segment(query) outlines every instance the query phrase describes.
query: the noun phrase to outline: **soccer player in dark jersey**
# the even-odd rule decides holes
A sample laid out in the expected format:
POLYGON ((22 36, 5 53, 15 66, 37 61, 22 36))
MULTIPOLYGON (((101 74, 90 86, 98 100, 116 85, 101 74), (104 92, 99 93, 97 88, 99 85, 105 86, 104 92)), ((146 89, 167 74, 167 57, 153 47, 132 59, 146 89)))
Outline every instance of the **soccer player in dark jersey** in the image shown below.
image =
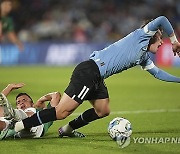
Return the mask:
MULTIPOLYGON (((180 44, 177 39, 173 29, 170 23, 166 17, 160 16, 153 20, 147 24, 142 28, 137 29, 125 37, 105 48, 99 51, 94 51, 91 55, 89 60, 83 62, 76 66, 73 72, 71 77, 70 82, 63 95, 61 99, 59 104, 54 108, 48 109, 41 111, 29 118, 23 120, 15 124, 15 130, 19 131, 25 128, 29 128, 45 123, 49 121, 60 120, 64 119, 68 116, 85 100, 89 100, 93 107, 87 110, 78 117, 70 122, 65 126, 59 129, 59 135, 62 136, 66 135, 69 136, 74 132, 74 130, 84 126, 95 120, 102 118, 110 114, 108 90, 104 83, 105 79, 114 74, 120 73, 128 69, 137 65, 141 65, 143 69, 147 71, 156 78, 168 82, 175 82, 180 83, 180 78, 171 75, 155 66, 149 56, 149 52, 153 53, 155 54, 163 43, 161 29, 168 35, 170 40, 172 44, 172 49, 174 54, 180 56, 180 44)), ((81 133, 80 136, 84 136, 81 133)))
POLYGON ((24 49, 24 47, 22 43, 18 38, 16 35, 15 31, 14 30, 14 26, 12 18, 7 15, 11 12, 12 8, 12 0, 2 0, 2 2, 0 2, 1 13, 0 26, 1 31, 0 32, 0 41, 2 41, 4 36, 6 35, 11 42, 17 46, 20 51, 23 51, 24 49))

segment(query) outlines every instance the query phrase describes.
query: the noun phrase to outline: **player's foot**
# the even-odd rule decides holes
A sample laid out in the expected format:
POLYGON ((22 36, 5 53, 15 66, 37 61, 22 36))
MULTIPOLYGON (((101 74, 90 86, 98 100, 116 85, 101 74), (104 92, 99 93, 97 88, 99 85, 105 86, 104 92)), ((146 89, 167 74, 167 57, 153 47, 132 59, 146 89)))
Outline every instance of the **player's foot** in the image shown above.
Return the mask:
POLYGON ((12 109, 12 105, 10 103, 7 99, 5 95, 1 93, 0 94, 0 106, 3 107, 4 113, 4 115, 5 119, 9 119, 7 120, 13 119, 15 121, 19 121, 19 116, 17 116, 13 108, 12 109))
POLYGON ((74 137, 81 138, 85 137, 85 135, 79 132, 74 130, 70 133, 65 133, 62 128, 63 127, 59 128, 58 132, 59 134, 60 139, 61 138, 65 136, 66 137, 74 137))
POLYGON ((1 140, 5 139, 8 135, 8 133, 10 130, 11 132, 14 127, 15 121, 13 120, 8 120, 8 123, 5 124, 7 125, 5 129, 0 132, 0 140, 1 140))

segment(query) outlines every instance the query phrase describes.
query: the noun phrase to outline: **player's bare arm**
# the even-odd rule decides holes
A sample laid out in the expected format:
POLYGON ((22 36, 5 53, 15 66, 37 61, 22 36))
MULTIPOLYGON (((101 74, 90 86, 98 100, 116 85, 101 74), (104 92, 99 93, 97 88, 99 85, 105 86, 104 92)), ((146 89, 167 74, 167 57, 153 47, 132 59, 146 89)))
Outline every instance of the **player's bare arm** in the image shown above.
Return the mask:
POLYGON ((58 92, 51 92, 53 93, 49 93, 45 95, 38 99, 36 103, 34 105, 35 108, 39 108, 43 109, 46 108, 45 102, 50 101, 51 106, 53 107, 57 106, 57 105, 59 102, 61 98, 61 94, 58 92))
POLYGON ((13 90, 21 88, 26 84, 23 83, 10 83, 12 84, 8 84, 6 88, 2 90, 2 91, 1 94, 2 92, 5 96, 9 96, 7 95, 13 90))

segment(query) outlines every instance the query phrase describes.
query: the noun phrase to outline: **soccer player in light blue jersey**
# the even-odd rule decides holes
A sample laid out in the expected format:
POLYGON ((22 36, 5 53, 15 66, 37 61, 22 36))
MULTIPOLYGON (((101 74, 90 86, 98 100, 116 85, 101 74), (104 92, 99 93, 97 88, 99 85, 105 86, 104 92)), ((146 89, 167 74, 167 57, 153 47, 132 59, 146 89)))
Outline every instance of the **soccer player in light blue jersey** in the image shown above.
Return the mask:
POLYGON ((102 118, 110 114, 109 103, 109 97, 107 88, 104 83, 104 79, 108 78, 110 76, 121 72, 137 65, 141 65, 144 70, 146 70, 157 79, 169 82, 180 82, 180 78, 174 76, 169 74, 155 66, 151 60, 148 54, 150 52, 155 54, 160 46, 163 44, 162 38, 161 28, 168 35, 171 41, 174 55, 180 56, 180 44, 177 39, 173 29, 170 23, 166 17, 160 16, 147 24, 142 28, 136 30, 131 33, 125 37, 105 48, 99 51, 94 51, 91 55, 89 60, 83 62, 76 66, 73 72, 71 77, 70 82, 64 93, 60 102, 56 107, 49 109, 44 110, 39 112, 31 117, 23 120, 15 124, 15 130, 19 131, 25 128, 30 128, 35 126, 40 125, 49 121, 60 120, 64 119, 74 111, 84 100, 88 100, 92 104, 93 108, 87 110, 78 117, 59 129, 59 136, 73 136, 84 137, 84 135, 75 131, 74 130, 84 126, 95 120, 102 118))

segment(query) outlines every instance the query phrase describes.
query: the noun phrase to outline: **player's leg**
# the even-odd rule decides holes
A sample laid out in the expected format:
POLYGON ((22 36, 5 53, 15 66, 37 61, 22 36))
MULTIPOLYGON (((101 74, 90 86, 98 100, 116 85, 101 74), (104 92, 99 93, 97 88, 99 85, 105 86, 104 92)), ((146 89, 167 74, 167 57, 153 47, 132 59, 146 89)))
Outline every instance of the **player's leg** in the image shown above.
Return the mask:
POLYGON ((53 108, 43 110, 38 112, 30 117, 16 123, 15 126, 15 131, 17 132, 25 128, 29 128, 37 126, 50 121, 60 120, 64 119, 74 111, 79 105, 79 103, 78 103, 70 97, 65 93, 64 93, 60 102, 56 107, 51 107, 53 108))
POLYGON ((75 131, 77 129, 87 125, 91 122, 104 117, 108 115, 109 115, 110 111, 109 106, 109 100, 108 98, 106 99, 101 99, 90 101, 94 108, 91 108, 82 113, 80 116, 74 119, 64 126, 59 128, 59 136, 61 137, 65 136, 72 137, 85 137, 85 135, 79 132, 75 131))
POLYGON ((31 117, 24 120, 15 124, 15 131, 19 131, 25 128, 29 128, 40 125, 40 124, 49 122, 50 121, 60 120, 65 118, 73 112, 84 100, 95 83, 100 77, 99 71, 97 65, 91 60, 80 63, 73 72, 70 83, 62 97, 59 104, 57 106, 50 109, 46 109, 42 111, 38 112, 31 117))
POLYGON ((109 115, 110 111, 109 106, 109 97, 107 88, 104 83, 103 80, 100 84, 99 82, 97 89, 96 89, 89 94, 88 99, 91 99, 90 102, 93 106, 93 108, 87 110, 78 117, 71 121, 66 125, 60 128, 59 131, 59 135, 60 137, 65 136, 70 136, 66 134, 73 132, 76 129, 80 128, 88 124, 93 121, 104 117, 108 115, 109 115))
POLYGON ((1 114, 2 112, 0 119, 0 140, 4 140, 3 139, 8 137, 12 137, 14 136, 16 132, 13 129, 14 125, 14 121, 15 122, 20 120, 20 116, 19 116, 21 112, 17 112, 19 111, 17 109, 13 109, 11 104, 10 103, 7 99, 5 95, 1 94, 0 95, 0 102, 1 114), (2 116, 3 114, 3 118, 2 116))
POLYGON ((72 113, 80 104, 65 93, 64 93, 61 99, 59 104, 55 107, 56 109, 56 116, 58 120, 64 119, 72 113))
MULTIPOLYGON (((49 121, 51 122, 48 122, 44 124, 44 128, 42 136, 45 135, 45 134, 52 125, 53 123, 53 121, 49 121)), ((58 102, 54 99, 56 101, 52 101, 48 103, 47 108, 48 109, 52 108, 53 107, 58 105, 60 103, 58 102), (56 105, 55 106, 55 104, 56 104, 56 105)), ((61 100, 60 99, 60 96, 59 98, 60 94, 59 92, 58 96, 59 95, 57 99, 61 100)))
POLYGON ((0 131, 4 130, 6 127, 6 123, 5 122, 0 120, 0 131))
POLYGON ((10 134, 11 130, 8 128, 10 128, 12 123, 10 120, 6 120, 4 117, 0 117, 0 140, 4 140, 2 139, 9 137, 11 135, 15 135, 11 133, 10 134))
POLYGON ((1 116, 0 119, 0 140, 3 140, 5 137, 7 133, 6 128, 7 130, 7 124, 6 123, 2 118, 1 116))
POLYGON ((0 117, 3 117, 4 115, 4 111, 3 107, 0 106, 0 117))
POLYGON ((77 81, 73 78, 70 83, 62 97, 59 103, 56 107, 51 107, 53 108, 43 110, 38 112, 32 116, 28 118, 16 123, 15 126, 15 131, 17 131, 17 132, 25 128, 29 128, 37 126, 50 121, 60 120, 65 118, 73 112, 80 104, 77 102, 79 99, 75 93, 81 89, 78 88, 82 86, 74 86, 74 81, 77 81))
POLYGON ((101 99, 90 101, 94 108, 91 108, 82 113, 79 117, 75 119, 70 122, 69 123, 69 124, 73 130, 80 128, 90 123, 91 122, 104 117, 108 115, 109 115, 110 112, 109 107, 109 100, 108 98, 106 99, 101 99))
POLYGON ((2 114, 3 112, 3 116, 1 113, 1 116, 6 117, 10 119, 13 114, 13 110, 5 95, 1 93, 0 96, 0 104, 1 110, 3 110, 2 114))
POLYGON ((94 108, 95 112, 98 116, 100 118, 102 118, 108 116, 110 114, 109 99, 110 98, 105 98, 107 99, 101 99, 90 101, 94 108))
POLYGON ((18 115, 17 115, 15 111, 12 107, 11 103, 9 102, 4 94, 0 93, 0 107, 2 111, 3 109, 3 117, 6 117, 4 118, 11 120, 9 119, 13 119, 15 121, 19 121, 20 119, 18 115))
POLYGON ((26 113, 22 110, 20 109, 14 109, 14 112, 16 116, 15 119, 13 116, 12 119, 8 120, 7 121, 6 117, 0 117, 0 131, 1 129, 0 136, 0 140, 2 140, 6 138, 10 138, 14 137, 12 138, 19 137, 17 138, 21 137, 20 138, 23 136, 19 136, 22 134, 17 134, 13 128, 14 126, 14 122, 15 124, 16 120, 24 119, 28 117, 26 113), (18 118, 18 119, 16 118, 17 116, 18 118))

